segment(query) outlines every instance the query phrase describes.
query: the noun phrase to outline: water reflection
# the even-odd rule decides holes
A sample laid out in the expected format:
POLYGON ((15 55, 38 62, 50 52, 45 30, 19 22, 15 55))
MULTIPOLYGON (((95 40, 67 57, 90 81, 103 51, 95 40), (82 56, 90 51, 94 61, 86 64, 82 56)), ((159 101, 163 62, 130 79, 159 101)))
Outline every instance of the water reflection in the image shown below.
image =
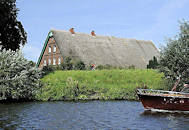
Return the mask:
MULTIPOLYGON (((12 129, 16 129, 21 123, 22 125, 22 117, 21 119, 20 114, 23 110, 23 109, 27 108, 27 106, 28 105, 24 105, 26 103, 21 104, 19 103, 1 103, 0 106, 0 128, 12 129), (24 107, 23 106, 23 105, 26 106, 24 107)), ((25 115, 24 115, 22 116, 27 116, 25 115)))
POLYGON ((144 110, 141 114, 141 116, 146 116, 161 117, 173 116, 176 117, 187 117, 185 118, 189 117, 189 113, 179 112, 163 111, 165 112, 154 111, 148 110, 144 110))

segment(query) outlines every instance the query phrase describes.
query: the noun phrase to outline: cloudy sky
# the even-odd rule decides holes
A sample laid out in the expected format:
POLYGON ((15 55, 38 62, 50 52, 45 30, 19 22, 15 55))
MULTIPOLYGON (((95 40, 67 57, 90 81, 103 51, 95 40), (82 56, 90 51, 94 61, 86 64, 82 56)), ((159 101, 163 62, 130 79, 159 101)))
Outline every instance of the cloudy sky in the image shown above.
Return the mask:
POLYGON ((165 44, 165 39, 171 37, 175 36, 179 31, 179 21, 182 21, 184 18, 187 22, 189 19, 189 10, 188 6, 189 4, 189 0, 17 0, 17 6, 20 10, 18 16, 18 18, 22 23, 28 35, 28 43, 23 48, 24 55, 27 59, 32 60, 36 62, 39 56, 48 33, 50 29, 68 30, 72 27, 74 27, 76 32, 80 32, 89 33, 94 29, 97 35, 106 35, 119 37, 124 38, 132 38, 144 40, 149 40, 153 41, 157 48, 158 48, 165 44))

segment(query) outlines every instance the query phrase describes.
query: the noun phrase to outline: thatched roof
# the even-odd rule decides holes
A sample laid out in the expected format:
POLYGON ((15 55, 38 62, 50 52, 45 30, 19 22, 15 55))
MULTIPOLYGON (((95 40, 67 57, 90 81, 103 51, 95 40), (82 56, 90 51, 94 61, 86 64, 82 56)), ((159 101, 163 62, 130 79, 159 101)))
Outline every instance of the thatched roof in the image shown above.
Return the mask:
POLYGON ((52 30, 51 31, 53 34, 55 40, 60 50, 63 57, 71 56, 71 57, 82 60, 86 65, 93 64, 98 65, 102 65, 123 66, 128 66, 133 65, 137 67, 138 68, 146 68, 146 66, 151 59, 155 56, 159 56, 159 52, 152 42, 150 41, 139 40, 133 39, 118 38, 111 36, 98 36, 100 35, 95 36, 89 35, 91 34, 79 33, 72 34, 68 31, 52 30))

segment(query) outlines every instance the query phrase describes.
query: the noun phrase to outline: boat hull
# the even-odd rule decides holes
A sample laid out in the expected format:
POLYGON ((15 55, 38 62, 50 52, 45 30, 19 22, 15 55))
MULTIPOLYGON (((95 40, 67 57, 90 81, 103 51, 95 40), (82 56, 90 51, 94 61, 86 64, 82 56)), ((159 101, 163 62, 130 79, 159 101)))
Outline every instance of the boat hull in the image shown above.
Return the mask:
POLYGON ((138 96, 142 103, 145 109, 156 109, 163 110, 180 111, 189 111, 189 98, 187 97, 168 96, 159 95, 155 95, 151 94, 152 95, 146 94, 142 94, 138 93, 138 96))

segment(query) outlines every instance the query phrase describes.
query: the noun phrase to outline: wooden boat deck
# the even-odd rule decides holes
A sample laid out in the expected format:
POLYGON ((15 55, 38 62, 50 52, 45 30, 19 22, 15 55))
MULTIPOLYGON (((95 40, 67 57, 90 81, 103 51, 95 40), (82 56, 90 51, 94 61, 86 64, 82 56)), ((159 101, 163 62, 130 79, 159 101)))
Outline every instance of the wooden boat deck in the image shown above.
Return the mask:
POLYGON ((178 92, 168 91, 158 90, 144 89, 139 89, 138 88, 137 93, 143 95, 155 96, 168 97, 183 98, 189 98, 189 93, 178 92))

